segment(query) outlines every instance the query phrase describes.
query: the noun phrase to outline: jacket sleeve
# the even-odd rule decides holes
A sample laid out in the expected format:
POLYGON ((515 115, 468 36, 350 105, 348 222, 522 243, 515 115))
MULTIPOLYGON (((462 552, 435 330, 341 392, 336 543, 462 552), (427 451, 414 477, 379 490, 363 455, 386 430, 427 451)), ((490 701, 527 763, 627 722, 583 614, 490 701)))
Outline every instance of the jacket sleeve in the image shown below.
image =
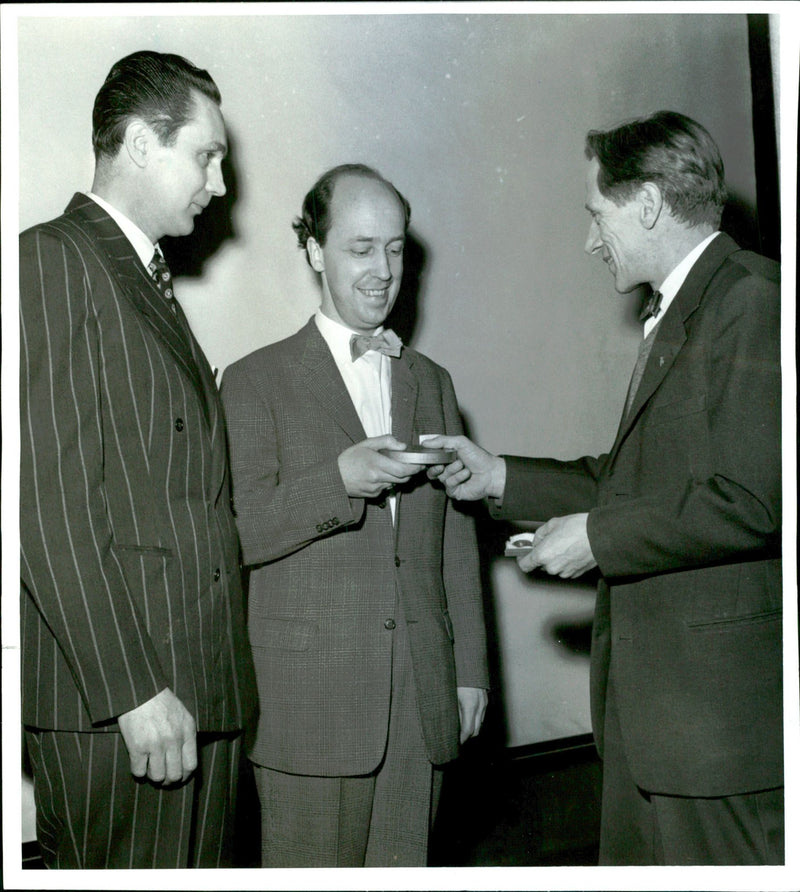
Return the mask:
POLYGON ((337 456, 288 472, 282 465, 280 444, 272 412, 244 367, 236 364, 225 371, 221 389, 228 427, 235 512, 245 565, 256 565, 283 557, 330 533, 341 526, 357 522, 363 515, 365 504, 363 499, 351 499, 347 494, 339 470, 337 456))
POLYGON ((66 661, 92 722, 105 722, 145 702, 168 684, 113 549, 104 470, 104 438, 109 435, 103 423, 104 360, 93 285, 105 273, 98 266, 92 275, 82 252, 69 236, 53 230, 36 229, 23 234, 20 243, 20 399, 21 425, 20 530, 22 581, 66 661))
POLYGON ((608 577, 624 577, 694 567, 778 548, 781 523, 780 390, 780 329, 778 287, 762 278, 740 275, 704 319, 683 349, 691 352, 698 369, 694 392, 684 396, 697 402, 697 419, 704 419, 695 441, 684 446, 684 455, 672 455, 665 443, 666 428, 658 426, 650 400, 629 439, 649 455, 616 461, 613 487, 603 479, 609 456, 568 461, 507 457, 507 480, 503 503, 491 509, 495 517, 545 521, 564 514, 589 512, 588 535, 601 572, 608 577), (646 486, 641 479, 645 472, 650 475, 646 486))
POLYGON ((535 521, 545 521, 555 516, 586 512, 595 507, 598 500, 598 481, 607 460, 605 455, 598 458, 586 457, 572 461, 562 461, 545 458, 530 458, 515 456, 503 456, 506 463, 506 486, 502 501, 489 500, 489 507, 493 517, 500 519, 535 521))
MULTIPOLYGON (((457 686, 490 688, 486 650, 486 634, 478 548, 474 520, 468 510, 447 499, 443 545, 443 577, 449 612, 453 626, 457 686)), ((447 435, 457 435, 464 432, 452 382, 448 373, 440 369, 442 395, 447 435)))
POLYGON ((781 518, 780 347, 779 288, 766 280, 745 276, 738 279, 703 321, 704 335, 693 342, 702 361, 703 392, 693 395, 706 404, 698 416, 704 421, 694 455, 695 468, 685 467, 683 479, 631 498, 602 505, 589 514, 588 532, 593 551, 604 576, 618 577, 686 568, 744 557, 778 553, 780 545, 781 518))

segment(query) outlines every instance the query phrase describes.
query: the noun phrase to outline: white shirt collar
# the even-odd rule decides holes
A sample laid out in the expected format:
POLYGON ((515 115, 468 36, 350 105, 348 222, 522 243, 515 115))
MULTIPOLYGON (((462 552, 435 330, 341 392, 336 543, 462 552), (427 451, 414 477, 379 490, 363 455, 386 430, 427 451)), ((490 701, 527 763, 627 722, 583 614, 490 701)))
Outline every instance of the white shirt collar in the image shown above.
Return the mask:
MULTIPOLYGON (((330 348, 337 362, 352 362, 350 350, 350 340, 353 335, 363 334, 363 332, 357 332, 342 323, 327 316, 319 309, 315 314, 315 321, 320 332, 330 348)), ((377 334, 383 331, 383 326, 378 326, 372 334, 377 334)))
POLYGON ((662 293, 661 310, 657 317, 651 317, 644 322, 644 336, 646 337, 650 332, 663 318, 665 313, 680 289, 692 268, 712 240, 721 233, 717 230, 706 238, 688 253, 668 275, 658 290, 662 293))
POLYGON ((157 248, 160 254, 160 247, 152 243, 142 230, 125 215, 101 197, 90 191, 85 193, 111 216, 131 243, 136 253, 146 269, 152 260, 154 252, 157 248))

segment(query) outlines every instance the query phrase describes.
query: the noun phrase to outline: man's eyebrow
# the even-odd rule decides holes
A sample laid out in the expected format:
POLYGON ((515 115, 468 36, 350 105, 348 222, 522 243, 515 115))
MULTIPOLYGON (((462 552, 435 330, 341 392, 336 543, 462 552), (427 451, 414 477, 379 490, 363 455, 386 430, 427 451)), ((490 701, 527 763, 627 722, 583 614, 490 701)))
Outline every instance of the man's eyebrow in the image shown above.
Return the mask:
MULTIPOLYGON (((362 235, 352 237, 349 241, 352 243, 360 242, 369 243, 373 243, 379 240, 375 237, 362 235)), ((397 241, 405 241, 405 235, 398 235, 387 240, 387 245, 397 241)))
POLYGON ((219 154, 223 157, 227 155, 228 150, 228 146, 226 144, 216 141, 211 141, 206 148, 206 150, 219 154))

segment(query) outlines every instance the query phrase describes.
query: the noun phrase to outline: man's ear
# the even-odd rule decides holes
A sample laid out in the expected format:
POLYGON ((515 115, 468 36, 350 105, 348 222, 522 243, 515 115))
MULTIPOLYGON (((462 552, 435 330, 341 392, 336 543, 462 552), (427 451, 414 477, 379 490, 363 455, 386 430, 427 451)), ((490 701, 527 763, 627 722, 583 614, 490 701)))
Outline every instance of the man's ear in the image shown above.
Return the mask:
POLYGON ((146 166, 150 151, 155 135, 145 121, 137 118, 130 121, 125 130, 124 139, 124 147, 128 156, 136 166, 142 168, 146 166))
POLYGON ((664 208, 664 202, 661 190, 656 184, 648 181, 642 184, 637 194, 640 206, 640 220, 643 226, 649 230, 653 228, 658 220, 664 208))
POLYGON ((313 237, 309 237, 306 246, 307 253, 311 267, 317 272, 323 272, 325 267, 324 264, 324 258, 322 249, 318 242, 313 237))

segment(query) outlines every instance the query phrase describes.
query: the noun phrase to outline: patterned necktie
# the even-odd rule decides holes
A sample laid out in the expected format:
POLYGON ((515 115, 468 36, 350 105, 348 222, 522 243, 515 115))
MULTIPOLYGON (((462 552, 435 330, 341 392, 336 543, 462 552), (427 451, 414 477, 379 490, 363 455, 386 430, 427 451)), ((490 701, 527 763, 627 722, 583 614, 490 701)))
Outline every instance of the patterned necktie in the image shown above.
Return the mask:
POLYGON ((400 356, 403 344, 400 338, 390 329, 386 329, 376 336, 358 335, 352 335, 350 342, 351 358, 354 362, 370 349, 396 358, 400 356))
POLYGON ((643 340, 640 345, 636 363, 633 372, 626 400, 625 417, 627 417, 631 409, 647 363, 659 325, 656 325, 643 340))
POLYGON ((172 284, 172 277, 167 263, 158 250, 156 250, 150 263, 148 266, 148 270, 155 281, 157 287, 166 300, 169 307, 173 314, 177 313, 176 304, 172 284))
POLYGON ((644 322, 650 318, 657 318, 661 310, 662 295, 660 291, 654 291, 645 303, 639 315, 639 321, 644 322))

